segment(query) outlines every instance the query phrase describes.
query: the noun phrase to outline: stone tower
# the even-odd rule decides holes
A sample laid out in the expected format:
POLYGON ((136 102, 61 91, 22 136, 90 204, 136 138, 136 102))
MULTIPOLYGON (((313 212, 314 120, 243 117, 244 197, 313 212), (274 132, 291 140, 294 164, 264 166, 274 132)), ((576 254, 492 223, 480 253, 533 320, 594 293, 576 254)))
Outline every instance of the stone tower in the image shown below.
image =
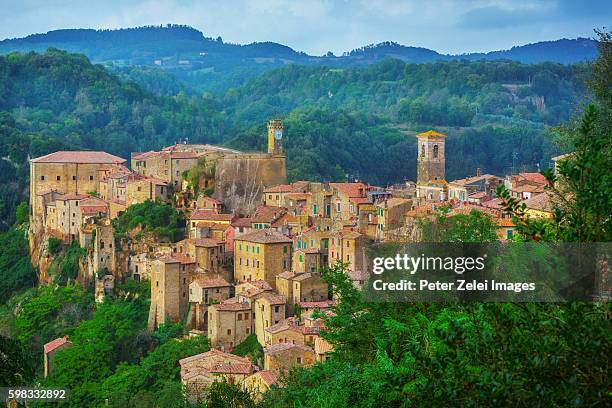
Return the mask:
POLYGON ((283 125, 281 120, 275 119, 268 122, 268 153, 270 154, 279 155, 283 154, 282 140, 283 134, 283 125))
POLYGON ((417 134, 418 144, 417 173, 417 184, 424 185, 437 180, 440 181, 445 181, 445 141, 446 135, 432 130, 423 133, 417 134))

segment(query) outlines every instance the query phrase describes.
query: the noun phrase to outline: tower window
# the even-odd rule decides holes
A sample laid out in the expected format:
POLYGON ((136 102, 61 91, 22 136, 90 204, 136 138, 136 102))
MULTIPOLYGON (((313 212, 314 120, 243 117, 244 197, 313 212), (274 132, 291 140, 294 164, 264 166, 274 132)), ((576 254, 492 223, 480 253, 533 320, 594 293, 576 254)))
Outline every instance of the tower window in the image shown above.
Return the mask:
POLYGON ((421 156, 424 157, 425 155, 425 145, 423 142, 421 149, 421 156))
POLYGON ((438 158, 439 150, 438 145, 434 145, 433 150, 433 156, 434 158, 438 158))

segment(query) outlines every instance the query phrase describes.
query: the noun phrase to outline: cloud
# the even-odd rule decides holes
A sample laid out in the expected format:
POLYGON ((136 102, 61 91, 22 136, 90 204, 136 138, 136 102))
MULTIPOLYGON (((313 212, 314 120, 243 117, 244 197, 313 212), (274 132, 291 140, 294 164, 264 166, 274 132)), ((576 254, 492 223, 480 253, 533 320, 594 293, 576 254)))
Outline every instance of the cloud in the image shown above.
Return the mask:
POLYGON ((258 41, 275 41, 301 51, 320 55, 330 50, 337 54, 372 43, 394 41, 408 45, 427 47, 445 53, 457 53, 494 50, 518 44, 566 37, 591 36, 593 28, 604 26, 612 20, 612 2, 608 0, 587 0, 577 1, 544 0, 535 2, 527 0, 281 0, 71 0, 0 0, 0 38, 12 38, 62 28, 113 28, 166 23, 188 24, 204 32, 207 37, 222 36, 226 42, 247 43, 258 41))

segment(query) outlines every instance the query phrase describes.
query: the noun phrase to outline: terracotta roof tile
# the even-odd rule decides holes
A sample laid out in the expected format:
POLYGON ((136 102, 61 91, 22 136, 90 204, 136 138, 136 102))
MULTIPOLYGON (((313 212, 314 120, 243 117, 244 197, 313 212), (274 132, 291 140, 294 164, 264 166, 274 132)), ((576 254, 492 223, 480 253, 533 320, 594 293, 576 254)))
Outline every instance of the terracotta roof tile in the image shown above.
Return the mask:
POLYGON ((191 212, 190 216, 190 220, 194 221, 198 220, 215 221, 224 221, 231 222, 235 216, 231 214, 220 214, 212 210, 204 209, 196 209, 191 212))
POLYGON ((102 151, 59 151, 30 160, 35 163, 69 163, 92 164, 122 164, 126 162, 126 160, 102 151))
POLYGON ((276 375, 271 371, 267 370, 263 370, 253 375, 257 375, 269 386, 270 386, 274 385, 277 381, 276 375))
POLYGON ((193 282, 196 283, 199 287, 204 288, 208 288, 227 287, 231 287, 231 284, 224 279, 222 278, 198 278, 193 282))
POLYGON ((432 130, 431 130, 417 134, 417 137, 446 137, 446 135, 445 134, 432 130))
POLYGON ((69 336, 65 336, 52 340, 52 341, 45 344, 44 345, 44 353, 46 354, 52 351, 65 344, 72 344, 69 340, 69 336))
POLYGON ((260 230, 257 230, 241 236, 234 239, 237 241, 245 241, 259 243, 292 243, 291 239, 283 234, 275 230, 271 229, 264 229, 260 230))
POLYGON ((278 343, 264 348, 264 354, 275 354, 283 352, 292 349, 296 349, 311 353, 314 353, 314 350, 310 347, 299 344, 287 343, 278 343))

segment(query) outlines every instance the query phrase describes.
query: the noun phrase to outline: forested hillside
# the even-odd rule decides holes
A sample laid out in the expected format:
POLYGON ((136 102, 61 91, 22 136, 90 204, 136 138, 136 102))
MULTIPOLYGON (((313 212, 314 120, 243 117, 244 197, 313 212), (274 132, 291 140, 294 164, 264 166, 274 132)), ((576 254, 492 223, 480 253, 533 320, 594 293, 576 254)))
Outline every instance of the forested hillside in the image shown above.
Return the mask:
POLYGON ((42 54, 33 53, 23 54, 15 53, 0 57, 0 170, 0 216, 4 222, 4 228, 12 224, 16 204, 26 198, 29 169, 27 162, 28 157, 35 157, 59 150, 104 150, 128 159, 131 152, 148 150, 188 139, 192 142, 220 143, 226 132, 225 121, 213 100, 177 95, 173 97, 161 97, 144 90, 134 82, 121 80, 101 66, 91 64, 85 56, 52 49, 42 54))
POLYGON ((284 45, 272 42, 255 42, 248 44, 225 43, 221 37, 213 38, 190 26, 169 24, 164 26, 148 26, 113 30, 69 29, 51 31, 47 33, 0 41, 0 53, 37 51, 43 52, 50 47, 84 54, 95 62, 103 62, 113 69, 123 69, 134 66, 143 67, 156 67, 172 74, 199 91, 210 91, 221 94, 231 87, 240 86, 247 80, 269 70, 289 64, 343 68, 375 64, 389 58, 415 63, 457 60, 482 60, 505 59, 528 63, 537 63, 547 61, 569 64, 593 60, 597 56, 596 41, 585 38, 555 40, 518 46, 505 50, 457 55, 442 54, 426 48, 404 45, 389 41, 368 45, 336 56, 330 53, 322 56, 309 55, 284 45))
POLYGON ((544 125, 553 125, 570 119, 584 100, 583 80, 588 73, 588 66, 547 63, 529 65, 511 61, 443 61, 425 64, 406 63, 399 60, 387 60, 367 67, 333 68, 292 65, 267 72, 218 96, 200 92, 167 71, 141 67, 126 67, 110 73, 104 66, 91 64, 85 56, 52 49, 43 53, 15 53, 0 57, 0 169, 0 213, 5 221, 4 229, 12 224, 15 207, 27 194, 27 159, 62 149, 99 149, 127 158, 131 152, 155 149, 180 141, 227 144, 245 150, 264 150, 265 123, 272 117, 281 117, 285 120, 288 175, 290 179, 339 180, 349 177, 383 185, 415 178, 415 133, 428 128, 436 128, 448 134, 447 178, 452 179, 472 175, 478 167, 487 172, 501 174, 509 172, 513 164, 519 169, 535 169, 548 166, 550 157, 559 152, 545 135, 544 125))

